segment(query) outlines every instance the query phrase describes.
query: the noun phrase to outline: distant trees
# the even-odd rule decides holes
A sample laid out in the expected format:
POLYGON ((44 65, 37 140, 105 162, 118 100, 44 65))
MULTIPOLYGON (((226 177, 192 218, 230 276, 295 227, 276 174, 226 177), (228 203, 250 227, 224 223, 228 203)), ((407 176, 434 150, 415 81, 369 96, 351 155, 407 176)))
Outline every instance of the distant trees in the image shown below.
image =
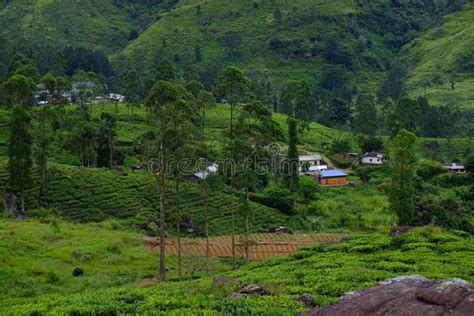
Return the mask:
POLYGON ((351 118, 352 112, 349 104, 346 100, 339 98, 331 98, 321 104, 319 116, 322 123, 328 126, 336 128, 344 128, 345 126, 349 126, 351 118))
POLYGON ((114 160, 114 152, 116 133, 116 117, 108 113, 102 113, 100 119, 98 130, 97 141, 97 154, 97 166, 106 166, 110 169, 112 169, 114 160))
POLYGON ((301 129, 305 129, 308 125, 314 110, 314 100, 311 93, 309 85, 303 81, 292 80, 285 83, 280 96, 279 110, 283 113, 299 121, 301 129))
MULTIPOLYGON (((88 72, 93 72, 97 74, 102 74, 106 77, 114 76, 114 72, 106 54, 99 50, 93 50, 85 48, 79 47, 66 47, 63 52, 64 56, 67 61, 66 75, 71 76, 79 69, 88 72)), ((62 62, 54 67, 58 70, 61 66, 62 62)), ((60 60, 60 56, 55 56, 59 58, 60 60)), ((53 61, 57 62, 56 60, 53 61)))
POLYGON ((285 186, 289 189, 293 196, 293 208, 296 203, 296 194, 299 188, 299 155, 297 147, 298 139, 297 123, 295 117, 290 117, 288 120, 288 135, 289 145, 287 157, 287 163, 285 164, 286 170, 284 170, 284 178, 283 178, 285 186))
POLYGON ((415 211, 414 196, 414 181, 416 157, 415 152, 415 146, 416 136, 412 133, 404 129, 403 129, 398 132, 393 140, 393 151, 392 155, 393 163, 391 173, 390 206, 391 210, 398 216, 398 224, 401 226, 411 225, 413 220, 415 211))
POLYGON ((355 110, 353 114, 353 130, 357 133, 368 135, 373 135, 377 134, 378 129, 377 114, 375 99, 374 97, 366 94, 362 94, 357 97, 355 105, 355 110))
POLYGON ((392 65, 380 87, 379 86, 378 95, 379 100, 384 101, 390 98, 394 100, 400 99, 403 95, 405 91, 405 76, 407 71, 406 66, 402 64, 400 60, 396 60, 392 65))
POLYGON ((139 103, 142 98, 144 91, 143 83, 136 71, 132 70, 126 70, 120 77, 120 84, 122 88, 123 94, 125 97, 125 101, 131 110, 132 117, 132 121, 134 121, 135 117, 134 113, 134 109, 139 103))
POLYGON ((176 74, 175 70, 173 66, 167 59, 163 59, 159 64, 156 73, 156 80, 158 81, 162 80, 163 81, 174 81, 176 78, 176 74))
POLYGON ((199 82, 195 80, 191 80, 191 81, 187 83, 186 87, 188 91, 192 94, 194 98, 193 101, 196 105, 196 110, 199 111, 200 125, 199 132, 200 136, 200 140, 203 141, 204 137, 204 126, 206 115, 207 109, 215 104, 215 100, 213 94, 205 90, 205 87, 199 82))
POLYGON ((195 55, 195 62, 198 63, 202 61, 202 55, 201 48, 199 44, 196 44, 195 47, 194 51, 195 55))
POLYGON ((66 72, 68 68, 68 62, 62 51, 57 51, 52 57, 50 71, 52 75, 57 77, 64 76, 65 76, 66 72))
POLYGON ((2 84, 2 91, 5 98, 7 104, 11 106, 16 105, 32 105, 34 102, 33 95, 36 89, 35 82, 31 78, 21 75, 15 74, 2 84))
POLYGON ((273 17, 276 25, 280 25, 282 21, 282 13, 279 7, 276 7, 276 8, 273 14, 273 17))
POLYGON ((224 35, 220 37, 219 41, 222 46, 226 48, 228 56, 231 60, 235 60, 241 57, 241 51, 240 49, 243 42, 242 36, 239 32, 235 31, 231 31, 224 34, 224 35))
POLYGON ((415 134, 419 129, 420 122, 421 116, 421 111, 419 103, 415 100, 405 97, 399 100, 396 104, 395 107, 389 117, 389 127, 392 135, 395 135, 400 129, 405 129, 415 134))
POLYGON ((31 184, 32 150, 32 137, 30 132, 31 122, 31 117, 26 108, 20 105, 15 105, 12 110, 12 114, 10 124, 10 133, 8 141, 8 155, 9 159, 7 167, 9 174, 9 185, 12 190, 20 195, 21 211, 21 215, 25 217, 25 191, 31 184))

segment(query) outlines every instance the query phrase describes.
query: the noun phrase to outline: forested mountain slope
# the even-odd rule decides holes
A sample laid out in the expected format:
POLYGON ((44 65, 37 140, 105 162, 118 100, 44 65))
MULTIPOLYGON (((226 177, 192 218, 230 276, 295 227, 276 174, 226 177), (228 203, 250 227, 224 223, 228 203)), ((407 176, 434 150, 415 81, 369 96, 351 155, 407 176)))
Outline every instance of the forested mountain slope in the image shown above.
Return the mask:
POLYGON ((259 78, 267 78, 277 85, 282 81, 290 79, 304 79, 312 83, 320 83, 320 88, 331 90, 340 89, 340 95, 347 95, 354 86, 376 86, 391 63, 399 49, 436 21, 436 17, 443 14, 450 8, 447 2, 420 1, 415 4, 411 2, 375 1, 314 1, 307 0, 287 1, 230 1, 212 0, 203 2, 189 0, 180 2, 175 9, 158 20, 137 39, 121 52, 113 56, 114 65, 119 69, 131 64, 143 73, 154 70, 158 61, 165 57, 184 67, 191 65, 211 77, 224 65, 237 64, 259 78))
POLYGON ((15 44, 27 49, 37 45, 50 45, 61 48, 65 46, 76 46, 99 49, 109 53, 125 47, 131 34, 153 21, 155 13, 161 9, 163 1, 124 1, 102 0, 85 0, 81 1, 69 0, 54 1, 44 0, 25 1, 21 0, 0 1, 0 27, 6 37, 12 40, 15 44))
MULTIPOLYGON (((12 0, 0 2, 0 68, 6 68, 15 52, 25 52, 40 64, 48 64, 48 57, 57 49, 68 47, 82 47, 105 53, 110 57, 117 74, 132 67, 145 77, 153 78, 158 62, 164 58, 171 60, 183 72, 192 77, 198 74, 201 80, 206 79, 209 87, 223 66, 233 64, 245 69, 249 76, 270 84, 276 94, 283 82, 291 79, 306 80, 317 96, 330 92, 335 97, 349 98, 361 90, 376 91, 401 52, 403 59, 408 91, 415 97, 424 93, 425 84, 433 104, 470 104, 471 93, 467 87, 473 81, 470 66, 473 60, 469 49, 471 42, 473 4, 463 0, 419 1, 391 1, 387 0, 367 1, 340 0, 336 1, 310 0, 282 1, 172 0, 123 1, 119 0, 53 1, 30 1, 12 0), (452 81, 457 82, 454 94, 450 86, 452 81)), ((40 72, 48 69, 39 65, 40 72)))
POLYGON ((436 105, 456 105, 474 107, 474 92, 472 88, 474 84, 474 3, 470 2, 464 5, 461 10, 438 19, 436 25, 402 49, 402 55, 405 62, 412 69, 408 72, 407 85, 410 92, 415 95, 423 95, 425 90, 430 101, 436 105))

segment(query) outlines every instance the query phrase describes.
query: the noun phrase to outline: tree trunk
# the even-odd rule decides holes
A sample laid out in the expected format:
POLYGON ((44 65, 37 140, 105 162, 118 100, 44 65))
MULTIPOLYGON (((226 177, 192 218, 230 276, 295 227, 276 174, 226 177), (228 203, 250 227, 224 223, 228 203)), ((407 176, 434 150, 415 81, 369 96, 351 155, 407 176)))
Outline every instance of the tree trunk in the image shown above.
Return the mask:
POLYGON ((249 191, 250 190, 246 189, 246 204, 247 202, 245 213, 245 246, 244 244, 245 250, 245 255, 247 263, 249 260, 249 191))
POLYGON ((21 193, 21 210, 22 216, 25 216, 26 215, 25 208, 25 204, 24 191, 22 188, 21 193))
POLYGON ((45 108, 43 108, 42 129, 41 134, 42 132, 42 140, 41 145, 42 155, 44 155, 44 157, 42 157, 43 161, 40 161, 40 167, 41 181, 38 196, 38 203, 41 208, 43 205, 43 198, 46 185, 46 172, 47 167, 46 146, 45 141, 46 143, 46 117, 45 108))
POLYGON ((180 237, 181 231, 180 227, 181 217, 181 212, 179 194, 179 182, 177 178, 178 177, 175 178, 176 184, 176 189, 175 187, 176 194, 177 210, 176 208, 177 214, 176 226, 177 230, 177 250, 178 278, 181 279, 182 275, 182 256, 181 239, 181 235, 180 237))
POLYGON ((110 134, 108 136, 109 152, 109 166, 110 170, 112 170, 113 164, 113 151, 112 140, 110 134))
MULTIPOLYGON (((208 190, 207 183, 205 183, 204 186, 204 200, 205 220, 205 229, 206 249, 206 255, 205 253, 206 259, 206 273, 209 274, 210 272, 210 260, 209 256, 210 252, 209 237, 209 215, 208 190)), ((205 178, 204 181, 206 181, 205 178)))
POLYGON ((233 185, 232 176, 230 181, 231 189, 231 195, 230 193, 231 201, 231 237, 232 257, 232 268, 234 269, 238 268, 236 266, 236 253, 235 232, 235 203, 232 188, 233 185))
POLYGON ((233 112, 234 108, 233 99, 233 94, 231 94, 231 100, 230 123, 230 127, 231 149, 231 168, 230 172, 231 172, 230 178, 231 200, 231 236, 232 258, 232 268, 236 270, 236 255, 235 246, 236 248, 235 241, 235 209, 233 193, 233 175, 234 171, 233 169, 235 161, 234 156, 234 144, 233 121, 233 112))
POLYGON ((160 255, 159 266, 160 280, 161 282, 165 281, 166 268, 165 267, 165 206, 164 202, 165 194, 165 173, 163 151, 163 140, 161 135, 160 146, 161 151, 160 164, 160 206, 160 255))

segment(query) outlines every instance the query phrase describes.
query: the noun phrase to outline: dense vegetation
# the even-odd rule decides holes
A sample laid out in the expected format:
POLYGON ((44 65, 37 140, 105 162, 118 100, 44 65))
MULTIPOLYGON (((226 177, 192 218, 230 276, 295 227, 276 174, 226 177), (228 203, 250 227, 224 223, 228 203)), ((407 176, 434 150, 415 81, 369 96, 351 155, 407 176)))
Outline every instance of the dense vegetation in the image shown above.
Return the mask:
POLYGON ((4 205, 0 210, 0 313, 50 313, 275 314, 294 314, 305 309, 293 299, 304 292, 312 294, 320 306, 334 303, 344 292, 365 288, 388 277, 417 273, 434 278, 460 277, 472 281, 474 218, 474 113, 470 86, 473 82, 472 23, 474 4, 468 1, 229 1, 208 0, 122 1, 12 1, 0 2, 0 184, 4 205), (338 245, 315 245, 284 258, 249 264, 250 233, 272 231, 278 227, 298 233, 343 232, 349 238, 338 245), (299 155, 318 152, 330 169, 341 169, 348 173, 347 186, 328 188, 318 184, 318 175, 302 176, 308 165, 300 166, 299 155), (208 236, 229 235, 232 259, 210 259, 208 236), (269 288, 275 296, 232 300, 226 295, 252 282, 269 288), (184 252, 181 243, 184 238, 205 237, 206 256, 184 252), (219 288, 211 287, 209 276, 222 271, 237 281, 219 288), (145 235, 158 237, 161 255, 155 257, 142 243, 145 235), (386 235, 395 226, 416 226, 411 232, 394 238, 386 235), (363 164, 364 152, 383 157, 382 165, 363 164), (176 239, 176 255, 165 255, 165 239, 176 239), (448 174, 447 163, 458 168, 463 163, 466 173, 448 174), (236 241, 242 247, 242 258, 236 258, 236 241))
POLYGON ((153 271, 150 254, 135 251, 136 247, 124 247, 128 244, 138 245, 137 236, 101 229, 98 235, 96 227, 93 234, 86 234, 91 228, 81 226, 77 229, 59 223, 60 231, 55 233, 54 228, 44 224, 26 223, 38 234, 50 240, 53 244, 40 244, 36 236, 28 235, 14 223, 2 220, 2 241, 6 252, 15 251, 24 263, 11 266, 13 258, 7 259, 10 273, 2 277, 4 281, 13 282, 13 276, 19 281, 38 284, 34 294, 30 286, 21 291, 8 292, 8 287, 2 287, 0 313, 129 313, 189 314, 198 313, 223 314, 292 314, 306 310, 302 304, 294 302, 295 297, 307 292, 315 297, 319 307, 335 302, 346 292, 365 288, 385 279, 401 275, 421 274, 426 277, 440 279, 458 277, 474 282, 471 274, 474 250, 472 240, 461 233, 444 233, 433 227, 427 227, 393 239, 382 235, 358 235, 341 244, 329 246, 321 245, 310 247, 285 258, 273 259, 260 263, 253 263, 227 275, 236 279, 236 283, 212 288, 209 277, 193 281, 170 282, 143 289, 130 286, 135 282, 139 282, 144 275, 153 271), (240 300, 225 300, 229 293, 251 283, 261 284, 273 292, 275 296, 258 296, 240 300), (75 279, 69 274, 75 262, 86 267, 84 278, 75 279), (25 252, 17 248, 19 240, 36 248, 25 252), (69 243, 59 250, 44 250, 54 249, 53 245, 63 242, 68 235, 69 243), (102 287, 124 285, 120 287, 91 290, 94 285, 102 287), (134 262, 134 269, 130 270, 128 263, 134 261, 141 259, 139 267, 134 262), (66 294, 79 291, 85 288, 90 289, 76 294, 66 294), (77 261, 88 256, 88 262, 77 261), (73 241, 78 241, 82 245, 80 249, 73 241), (53 269, 57 264, 61 269, 53 269), (69 234, 65 228, 72 229, 69 234), (48 258, 41 257, 44 252, 48 258))

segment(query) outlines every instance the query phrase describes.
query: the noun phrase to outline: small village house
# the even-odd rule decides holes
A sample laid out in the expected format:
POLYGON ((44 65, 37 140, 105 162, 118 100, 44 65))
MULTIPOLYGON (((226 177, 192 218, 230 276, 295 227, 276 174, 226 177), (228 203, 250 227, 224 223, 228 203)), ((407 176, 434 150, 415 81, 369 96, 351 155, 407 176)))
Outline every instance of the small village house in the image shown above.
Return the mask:
POLYGON ((347 178, 348 176, 349 175, 344 172, 339 170, 322 170, 317 177, 318 181, 321 186, 344 186, 349 184, 349 182, 347 178))
POLYGON ((447 168, 449 174, 466 174, 467 172, 463 164, 459 163, 448 163, 450 164, 445 164, 445 168, 447 168))
POLYGON ((194 177, 197 179, 205 179, 210 175, 218 173, 218 166, 216 163, 208 162, 206 167, 205 170, 194 173, 194 177))
POLYGON ((306 154, 308 155, 303 155, 299 156, 299 171, 300 175, 315 175, 319 173, 320 171, 329 169, 328 168, 327 166, 324 162, 321 155, 317 154, 306 154))
POLYGON ((364 154, 361 160, 361 163, 367 165, 382 165, 384 161, 383 160, 383 156, 381 153, 373 152, 369 152, 364 154))

